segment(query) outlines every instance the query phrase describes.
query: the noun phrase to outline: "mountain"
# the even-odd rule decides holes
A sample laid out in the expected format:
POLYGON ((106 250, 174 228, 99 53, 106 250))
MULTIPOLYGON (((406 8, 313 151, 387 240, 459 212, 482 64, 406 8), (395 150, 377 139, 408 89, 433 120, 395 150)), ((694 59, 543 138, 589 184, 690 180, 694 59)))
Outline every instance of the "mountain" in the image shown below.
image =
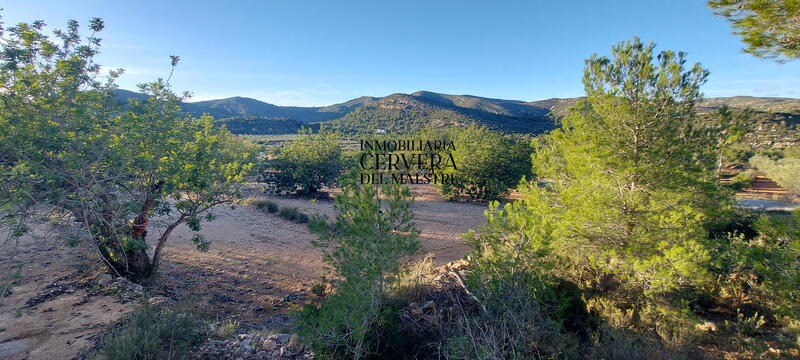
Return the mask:
POLYGON ((437 127, 466 126, 473 124, 481 124, 497 130, 518 133, 540 133, 554 128, 555 124, 549 116, 549 109, 533 106, 520 101, 491 99, 465 95, 452 95, 427 92, 416 92, 412 94, 393 94, 361 106, 342 117, 325 123, 325 126, 347 132, 373 132, 379 129, 391 132, 407 132, 421 129, 427 126, 437 127))
MULTIPOLYGON (((469 95, 455 95, 424 91, 419 91, 409 94, 394 94, 383 97, 364 96, 345 102, 322 107, 306 107, 280 106, 245 97, 238 97, 186 103, 182 105, 184 110, 195 115, 209 114, 229 125, 230 129, 238 132, 256 134, 289 131, 303 124, 323 124, 327 127, 349 132, 373 131, 381 129, 391 132, 405 132, 427 127, 466 126, 470 124, 480 124, 502 131, 516 133, 542 133, 558 126, 554 120, 566 115, 569 108, 582 98, 555 98, 533 101, 510 100, 487 98, 469 95)), ((761 128, 795 131, 800 124, 800 99, 738 96, 732 97, 706 98, 698 104, 698 112, 707 114, 723 106, 741 110, 751 108, 761 128)), ((114 92, 120 101, 124 102, 131 98, 141 99, 147 95, 121 89, 114 92)))
POLYGON ((140 93, 128 90, 122 89, 117 89, 112 92, 116 98, 120 103, 127 103, 129 99, 134 99, 141 100, 148 97, 147 95, 140 93))
POLYGON ((269 118, 288 118, 303 122, 321 122, 341 117, 351 110, 344 106, 340 108, 328 107, 324 108, 320 107, 307 107, 279 106, 263 102, 255 99, 243 97, 232 97, 223 99, 194 102, 187 102, 182 105, 184 110, 195 115, 209 114, 217 118, 224 118, 242 116, 249 116, 269 118))

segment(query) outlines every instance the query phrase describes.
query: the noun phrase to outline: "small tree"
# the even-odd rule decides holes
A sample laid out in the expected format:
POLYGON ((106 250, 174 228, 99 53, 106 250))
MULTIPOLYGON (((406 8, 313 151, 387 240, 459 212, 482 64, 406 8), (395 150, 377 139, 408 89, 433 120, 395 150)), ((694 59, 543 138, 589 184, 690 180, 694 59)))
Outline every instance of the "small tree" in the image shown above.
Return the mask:
POLYGON ((453 176, 454 182, 436 184, 440 193, 449 198, 455 198, 465 195, 475 200, 484 201, 500 200, 508 193, 509 189, 514 188, 523 177, 531 175, 531 165, 530 161, 531 149, 527 142, 515 141, 509 137, 481 126, 473 125, 466 128, 453 130, 452 138, 455 148, 453 155, 455 167, 449 167, 441 172, 453 176))
POLYGON ((267 161, 267 176, 275 180, 278 190, 311 194, 316 192, 324 186, 336 186, 347 165, 340 144, 340 138, 337 133, 321 130, 315 134, 309 129, 301 129, 299 139, 290 142, 279 149, 274 159, 267 161))
POLYGON ((572 284, 586 303, 577 308, 589 308, 610 322, 625 320, 619 314, 630 309, 628 326, 655 329, 668 341, 671 332, 693 331, 692 317, 686 306, 694 291, 710 284, 710 264, 713 241, 709 241, 706 225, 722 214, 731 199, 718 190, 715 177, 719 143, 710 128, 695 126, 694 105, 700 98, 699 88, 708 73, 698 65, 686 68, 684 54, 665 51, 654 55, 654 44, 644 44, 637 38, 613 46, 611 58, 595 56, 587 60, 584 77, 587 98, 576 105, 562 121, 562 127, 545 136, 537 146, 533 161, 537 176, 548 181, 548 186, 541 189, 535 181, 522 186, 523 200, 489 212, 487 223, 478 236, 471 236, 477 279, 472 283, 494 291, 530 288, 532 300, 545 304, 554 284, 572 284))
MULTIPOLYGON (((238 197, 244 174, 251 168, 251 147, 236 140, 227 131, 214 128, 210 117, 192 118, 179 111, 181 98, 172 93, 167 79, 141 85, 141 90, 149 96, 142 100, 132 100, 129 107, 121 108, 111 94, 114 80, 122 71, 112 71, 106 84, 95 81, 100 67, 92 62, 101 41, 93 34, 103 30, 101 19, 92 19, 90 26, 93 33, 86 45, 81 43, 77 22, 71 20, 66 31, 54 31, 60 43, 51 40, 43 34, 44 23, 20 24, 3 33, 0 60, 0 81, 4 90, 0 92, 0 208, 3 212, 3 224, 11 226, 11 236, 20 236, 31 230, 27 225, 29 217, 43 211, 65 214, 77 221, 91 238, 105 264, 115 273, 137 280, 147 278, 157 269, 162 249, 172 231, 184 222, 194 230, 199 230, 201 222, 214 218, 208 212, 216 205, 226 203, 238 197), (148 226, 153 215, 165 224, 151 255, 148 251, 148 226)), ((203 250, 209 244, 197 234, 193 240, 203 250)), ((172 66, 177 65, 179 58, 173 55, 172 66)))
POLYGON ((725 160, 729 161, 733 159, 726 159, 726 154, 730 158, 735 154, 738 149, 736 147, 746 135, 750 129, 752 123, 751 116, 752 112, 748 110, 740 114, 736 114, 730 110, 727 106, 723 106, 716 112, 715 116, 716 122, 712 124, 709 130, 714 131, 717 135, 718 140, 717 145, 718 159, 716 175, 719 179, 725 160))
POLYGON ((348 179, 344 182, 343 193, 335 198, 339 215, 331 225, 323 218, 318 218, 311 222, 311 228, 320 238, 312 243, 323 250, 325 261, 342 281, 334 294, 327 297, 319 308, 309 305, 302 312, 301 333, 320 355, 354 359, 360 359, 375 351, 380 335, 386 290, 399 270, 398 262, 402 257, 416 252, 419 248, 418 231, 412 222, 411 199, 408 187, 395 184, 373 185, 362 185, 353 179, 348 179))

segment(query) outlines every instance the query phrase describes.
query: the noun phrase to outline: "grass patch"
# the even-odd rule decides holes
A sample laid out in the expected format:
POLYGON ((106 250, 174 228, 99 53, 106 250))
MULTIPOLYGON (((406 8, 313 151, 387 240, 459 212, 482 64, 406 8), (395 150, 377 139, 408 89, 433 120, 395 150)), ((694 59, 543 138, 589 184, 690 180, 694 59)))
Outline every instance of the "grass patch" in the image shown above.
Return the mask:
POLYGON ((102 352, 109 360, 119 360, 176 359, 185 358, 193 349, 204 341, 207 335, 203 328, 203 323, 193 301, 182 301, 172 308, 168 308, 162 305, 155 305, 145 304, 138 310, 128 316, 125 328, 113 334, 106 342, 102 352))
POLYGON ((434 253, 428 253, 426 256, 401 268, 395 280, 392 284, 390 293, 399 298, 405 299, 410 302, 420 300, 430 291, 433 284, 433 280, 432 276, 434 268, 433 263, 434 253))
POLYGON ((265 211, 269 213, 275 213, 279 211, 279 206, 273 201, 267 199, 259 198, 251 198, 246 200, 245 204, 248 205, 254 206, 259 209, 265 211))
POLYGON ((279 216, 287 220, 293 221, 301 224, 308 223, 310 219, 309 216, 302 212, 296 207, 285 207, 280 209, 278 213, 279 216))
POLYGON ((211 326, 211 334, 215 337, 221 339, 225 339, 237 333, 237 330, 241 324, 239 321, 228 319, 211 326))

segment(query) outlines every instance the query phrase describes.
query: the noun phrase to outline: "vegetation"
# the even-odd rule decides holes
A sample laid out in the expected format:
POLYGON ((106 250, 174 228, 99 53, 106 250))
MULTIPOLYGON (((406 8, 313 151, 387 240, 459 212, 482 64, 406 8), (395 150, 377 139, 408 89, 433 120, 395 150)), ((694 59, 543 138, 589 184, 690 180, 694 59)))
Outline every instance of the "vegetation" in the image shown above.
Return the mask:
POLYGON ((300 312, 300 333, 304 341, 314 347, 315 355, 325 358, 359 359, 378 352, 385 343, 380 340, 387 334, 381 330, 391 322, 391 309, 386 302, 386 292, 394 281, 399 269, 398 261, 402 257, 416 252, 419 248, 418 232, 413 225, 410 193, 407 187, 395 184, 373 185, 362 185, 353 179, 346 179, 343 185, 343 194, 336 197, 336 205, 340 213, 334 222, 330 223, 324 218, 316 218, 311 224, 311 229, 320 236, 313 244, 323 250, 325 262, 332 267, 336 276, 341 279, 335 293, 324 298, 320 306, 308 305, 300 312))
MULTIPOLYGON (((480 107, 476 104, 453 103, 450 99, 445 102, 430 98, 436 93, 414 93, 418 95, 395 94, 385 97, 372 104, 362 106, 340 118, 326 122, 324 125, 347 133, 374 133, 380 129, 390 133, 409 134, 430 127, 444 128, 453 127, 465 127, 471 124, 483 125, 492 129, 505 132, 538 133, 552 129, 554 125, 547 115, 547 110, 533 106, 516 104, 528 112, 498 112, 480 107)), ((481 103, 487 107, 503 101, 484 99, 481 103)), ((455 97, 461 99, 467 97, 455 97)))
POLYGON ((736 34, 741 36, 743 41, 746 45, 745 51, 757 57, 772 58, 782 62, 800 57, 800 25, 797 20, 800 15, 800 3, 792 0, 761 1, 756 0, 712 0, 707 3, 717 14, 723 16, 733 25, 736 34))
POLYGON ((159 305, 144 304, 129 316, 125 323, 125 328, 115 333, 105 342, 102 353, 110 360, 137 360, 174 359, 185 358, 191 351, 205 340, 207 336, 203 329, 204 324, 191 301, 183 301, 173 308, 169 308, 159 305))
POLYGON ((522 185, 523 200, 502 207, 491 205, 486 226, 477 234, 469 234, 474 270, 470 284, 499 328, 508 328, 503 315, 531 331, 503 334, 500 349, 511 358, 523 358, 531 353, 557 354, 583 331, 593 331, 585 325, 588 318, 595 315, 598 326, 591 335, 599 341, 589 350, 599 357, 616 358, 624 348, 628 357, 643 357, 655 351, 681 352, 702 339, 702 315, 712 306, 726 307, 733 314, 744 303, 731 301, 728 296, 744 285, 736 281, 743 271, 754 271, 757 278, 773 279, 757 284, 762 310, 757 316, 750 308, 744 317, 763 316, 766 308, 773 320, 792 314, 798 308, 789 283, 796 284, 798 264, 794 252, 796 235, 789 235, 792 221, 779 225, 766 216, 748 220, 730 212, 730 199, 716 187, 715 176, 718 142, 705 127, 693 128, 694 108, 707 74, 699 65, 686 68, 683 54, 666 51, 654 56, 654 46, 635 39, 612 47, 613 58, 595 56, 587 60, 584 78, 587 98, 571 109, 561 128, 544 137, 537 147, 533 162, 538 176, 552 182, 546 189, 533 182, 522 185), (547 347, 556 335, 566 333, 558 338, 568 343, 554 349, 547 347), (589 314, 565 310, 577 303, 589 314), (567 325, 584 323, 573 331, 567 325), (780 237, 789 243, 773 242, 780 237))
POLYGON ((278 215, 283 218, 287 220, 293 221, 299 223, 308 223, 310 219, 305 213, 301 212, 298 208, 292 207, 283 207, 278 211, 278 215))
MULTIPOLYGON (((2 224, 10 228, 11 236, 21 236, 29 231, 27 221, 39 211, 66 212, 79 222, 91 239, 102 259, 115 273, 137 280, 147 278, 157 269, 162 248, 174 229, 184 223, 197 232, 202 222, 213 219, 209 212, 216 205, 230 202, 239 196, 239 188, 251 166, 252 154, 250 145, 238 141, 226 131, 214 128, 209 117, 197 119, 183 115, 178 105, 181 99, 170 91, 168 79, 141 85, 141 91, 150 96, 141 100, 133 99, 125 109, 120 108, 112 96, 113 81, 122 71, 111 71, 107 83, 96 81, 99 67, 92 59, 98 52, 100 41, 94 34, 104 29, 101 19, 93 19, 89 27, 93 34, 84 45, 81 41, 77 22, 70 21, 66 31, 55 31, 57 42, 43 35, 44 23, 40 21, 29 24, 22 23, 4 32, 0 62, 0 80, 3 89, 15 89, 0 94, 4 106, 0 107, 0 207, 3 213, 2 224), (168 224, 157 240, 155 251, 150 255, 146 238, 150 218, 156 215, 163 217, 168 224)), ((207 244, 198 234, 196 243, 204 248, 207 244)), ((177 65, 179 58, 173 55, 172 66, 177 65)))
POLYGON ((249 205, 255 206, 259 209, 263 210, 269 213, 274 213, 278 212, 279 207, 275 202, 267 199, 259 199, 251 198, 246 201, 246 204, 249 205))
POLYGON ((531 165, 530 161, 531 153, 530 145, 524 141, 516 141, 510 137, 483 127, 472 125, 463 129, 454 129, 448 137, 454 142, 455 149, 452 153, 457 168, 447 168, 441 173, 451 175, 455 181, 436 184, 440 193, 446 197, 452 199, 459 198, 463 195, 475 200, 484 201, 492 201, 501 199, 508 194, 509 189, 514 188, 524 176, 531 176, 531 165))
POLYGON ((780 152, 777 160, 764 155, 756 155, 749 159, 750 164, 755 168, 764 172, 767 176, 789 192, 796 194, 800 194, 800 156, 797 156, 796 149, 788 149, 784 152, 780 152))
POLYGON ((339 142, 340 136, 336 133, 323 130, 314 134, 310 130, 304 129, 300 138, 285 144, 278 149, 272 159, 267 160, 265 166, 267 170, 264 175, 267 181, 274 182, 278 190, 293 193, 313 194, 325 186, 336 186, 347 165, 339 142))
POLYGON ((249 116, 240 116, 218 119, 213 122, 218 126, 225 126, 227 130, 234 134, 260 135, 289 134, 297 133, 303 126, 302 122, 296 120, 285 118, 269 118, 249 116))

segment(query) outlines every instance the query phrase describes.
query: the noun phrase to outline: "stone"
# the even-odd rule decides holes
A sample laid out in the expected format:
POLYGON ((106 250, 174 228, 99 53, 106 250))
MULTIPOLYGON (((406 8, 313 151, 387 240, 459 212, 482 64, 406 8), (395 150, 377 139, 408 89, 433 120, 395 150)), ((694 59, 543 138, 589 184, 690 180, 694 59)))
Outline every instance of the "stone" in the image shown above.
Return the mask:
POLYGON ((105 286, 113 281, 113 277, 112 275, 107 273, 103 273, 96 278, 96 283, 101 286, 105 286))
POLYGON ((290 337, 288 334, 275 334, 269 336, 269 339, 273 340, 277 343, 281 345, 287 343, 290 337))
POLYGON ((277 349, 278 345, 275 340, 269 339, 265 339, 261 344, 261 346, 264 350, 268 351, 272 351, 276 349, 277 349))

